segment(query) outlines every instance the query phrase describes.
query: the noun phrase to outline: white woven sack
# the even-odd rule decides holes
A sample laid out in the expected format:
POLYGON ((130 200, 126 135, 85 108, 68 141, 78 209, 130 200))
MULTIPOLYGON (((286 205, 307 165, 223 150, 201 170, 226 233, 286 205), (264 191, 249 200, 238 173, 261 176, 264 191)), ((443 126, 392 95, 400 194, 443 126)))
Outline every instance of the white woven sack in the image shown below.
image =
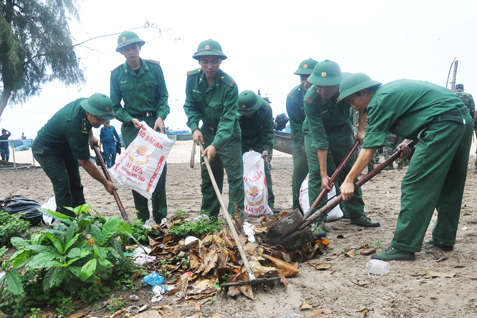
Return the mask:
POLYGON ((264 165, 264 161, 260 153, 254 151, 250 151, 243 154, 244 186, 245 195, 244 210, 244 214, 248 217, 255 217, 273 214, 272 210, 268 207, 268 193, 264 165))
POLYGON ((134 140, 122 154, 116 164, 109 169, 110 174, 115 178, 120 185, 134 190, 144 196, 145 198, 150 199, 155 189, 166 163, 168 155, 173 146, 174 142, 167 137, 167 135, 155 131, 144 122, 141 122, 141 127, 136 138, 134 140))
MULTIPOLYGON (((308 193, 308 179, 309 175, 307 175, 302 184, 300 190, 300 194, 299 198, 300 206, 304 212, 305 213, 309 210, 310 206, 309 198, 308 193)), ((339 219, 343 217, 343 213, 341 209, 339 204, 329 212, 327 216, 327 221, 334 221, 339 219)), ((329 199, 335 195, 336 195, 336 190, 334 186, 333 186, 332 190, 327 194, 327 198, 329 199)))

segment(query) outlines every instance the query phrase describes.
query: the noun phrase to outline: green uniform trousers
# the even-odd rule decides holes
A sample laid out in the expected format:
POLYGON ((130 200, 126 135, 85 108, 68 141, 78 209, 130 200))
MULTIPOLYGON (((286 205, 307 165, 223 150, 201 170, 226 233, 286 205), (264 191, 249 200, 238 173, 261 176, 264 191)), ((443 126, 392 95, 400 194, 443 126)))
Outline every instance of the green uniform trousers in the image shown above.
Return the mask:
MULTIPOLYGON (((226 172, 229 185, 229 195, 228 212, 233 215, 235 203, 242 212, 244 208, 244 195, 243 164, 240 137, 232 135, 221 149, 218 150, 214 159, 210 163, 211 169, 220 192, 222 193, 224 177, 224 167, 226 172)), ((207 170, 206 165, 201 165, 201 174, 202 178, 201 189, 203 197, 201 209, 209 212, 211 216, 217 217, 219 215, 220 205, 207 170)), ((216 131, 202 125, 201 130, 204 140, 204 149, 208 147, 213 141, 216 131)), ((201 156, 201 163, 204 161, 201 156)))
POLYGON ((80 177, 78 160, 74 156, 68 144, 54 144, 44 141, 37 137, 32 146, 32 152, 35 158, 39 163, 51 181, 53 186, 57 208, 56 211, 75 218, 74 212, 68 210, 64 207, 76 207, 85 204, 83 188, 80 177))
MULTIPOLYGON (((166 184, 167 165, 165 163, 162 173, 151 198, 152 202, 152 215, 154 220, 158 223, 160 223, 161 219, 167 216, 166 184)), ((138 210, 138 219, 145 221, 150 218, 150 214, 148 204, 148 199, 133 190, 132 192, 134 200, 135 209, 138 210)), ((123 123, 121 130, 126 149, 131 144, 137 136, 139 130, 131 123, 123 123)), ((137 117, 138 120, 145 121, 152 129, 154 126, 156 117, 137 117)))
POLYGON ((441 245, 454 246, 457 231, 467 171, 467 167, 472 138, 473 125, 470 114, 462 115, 466 122, 465 126, 462 122, 444 121, 431 124, 418 135, 418 143, 407 172, 402 181, 401 211, 398 217, 395 234, 391 245, 396 248, 411 252, 419 252, 427 229, 435 209, 437 209, 438 216, 432 233, 433 239, 441 245))
MULTIPOLYGON (((268 205, 273 211, 274 207, 274 202, 275 200, 273 192, 272 180, 271 176, 270 167, 269 163, 264 162, 265 174, 267 186, 268 198, 268 205)), ((243 139, 242 142, 242 155, 250 150, 256 151, 257 152, 261 154, 264 150, 262 148, 258 147, 251 147, 248 145, 243 143, 243 139)))
POLYGON ((292 184, 293 204, 292 209, 294 210, 300 207, 299 199, 301 186, 304 180, 308 174, 308 165, 307 156, 305 148, 304 141, 299 144, 292 142, 292 151, 293 167, 292 184))
MULTIPOLYGON (((344 124, 327 130, 327 137, 329 142, 329 146, 327 156, 327 173, 330 178, 334 172, 354 144, 351 126, 344 124)), ((317 156, 317 149, 311 145, 311 139, 309 135, 305 135, 305 148, 307 153, 309 172, 309 183, 308 190, 310 206, 313 204, 321 191, 321 177, 318 157, 317 156)), ((362 193, 360 188, 358 188, 351 199, 347 201, 343 201, 340 205, 345 217, 352 219, 365 215, 364 210, 364 203, 362 199, 362 193)), ((354 155, 348 162, 341 173, 335 181, 335 186, 338 193, 340 186, 355 163, 356 159, 354 155)), ((326 195, 319 205, 320 206, 328 200, 326 195)), ((359 181, 356 178, 355 182, 359 181)))

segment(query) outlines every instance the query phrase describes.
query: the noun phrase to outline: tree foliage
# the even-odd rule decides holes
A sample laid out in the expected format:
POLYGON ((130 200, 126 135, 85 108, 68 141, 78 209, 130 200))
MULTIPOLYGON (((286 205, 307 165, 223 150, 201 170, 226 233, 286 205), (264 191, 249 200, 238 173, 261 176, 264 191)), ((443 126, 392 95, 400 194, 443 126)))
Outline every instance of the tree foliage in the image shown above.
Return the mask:
POLYGON ((79 20, 77 5, 80 0, 0 0, 0 76, 3 86, 0 90, 1 94, 0 101, 0 117, 9 100, 13 102, 23 102, 30 97, 39 93, 44 82, 58 80, 67 85, 84 83, 84 75, 74 50, 73 40, 69 28, 70 17, 79 20))

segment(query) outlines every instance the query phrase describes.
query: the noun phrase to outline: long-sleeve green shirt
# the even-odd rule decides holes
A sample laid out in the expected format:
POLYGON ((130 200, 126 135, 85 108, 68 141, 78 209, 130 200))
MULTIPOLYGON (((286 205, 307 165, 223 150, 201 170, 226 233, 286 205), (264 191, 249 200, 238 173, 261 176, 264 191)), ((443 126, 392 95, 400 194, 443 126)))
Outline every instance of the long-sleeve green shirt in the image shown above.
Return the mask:
POLYGON ((351 126, 350 115, 350 105, 343 101, 338 101, 339 91, 328 100, 323 99, 316 89, 314 84, 307 92, 304 101, 304 107, 306 116, 306 120, 304 126, 304 132, 308 131, 312 141, 312 146, 321 150, 328 150, 329 144, 327 130, 346 124, 351 126))
POLYGON ((111 72, 110 89, 110 97, 113 103, 118 120, 125 122, 129 122, 134 118, 148 112, 154 113, 156 117, 165 120, 170 111, 168 103, 168 93, 162 69, 157 61, 141 59, 141 67, 135 71, 130 68, 127 62, 117 67, 111 72), (121 106, 121 99, 124 103, 124 107, 121 106))
POLYGON ((423 130, 434 121, 436 117, 452 110, 464 109, 464 104, 458 97, 449 90, 438 85, 423 81, 401 79, 385 84, 377 89, 367 107, 367 125, 363 145, 364 148, 378 147, 386 144, 388 131, 404 137, 408 139, 416 139, 423 130))
POLYGON ((274 123, 272 109, 269 104, 265 102, 251 117, 241 116, 239 121, 242 134, 242 152, 246 152, 251 148, 256 151, 261 153, 265 150, 270 153, 273 147, 274 141, 274 135, 273 131, 274 123))
POLYGON ((75 158, 81 160, 86 160, 90 159, 89 142, 89 131, 93 128, 87 118, 86 112, 80 105, 81 102, 87 98, 79 98, 63 107, 51 117, 48 121, 38 132, 37 136, 46 142, 57 145, 55 147, 69 147, 71 150, 75 158))
POLYGON ((293 88, 287 96, 286 103, 286 107, 290 125, 292 138, 293 142, 297 145, 304 145, 304 135, 302 129, 303 123, 306 117, 303 102, 304 97, 306 93, 304 86, 300 84, 293 88))
POLYGON ((200 68, 192 71, 188 72, 186 86, 186 100, 184 106, 184 110, 188 118, 187 125, 192 132, 198 129, 199 121, 202 121, 205 129, 209 129, 215 131, 215 136, 212 145, 219 151, 231 136, 240 136, 240 129, 237 118, 236 102, 238 95, 238 89, 234 80, 227 74, 219 69, 217 76, 212 84, 208 86, 206 77, 200 68))

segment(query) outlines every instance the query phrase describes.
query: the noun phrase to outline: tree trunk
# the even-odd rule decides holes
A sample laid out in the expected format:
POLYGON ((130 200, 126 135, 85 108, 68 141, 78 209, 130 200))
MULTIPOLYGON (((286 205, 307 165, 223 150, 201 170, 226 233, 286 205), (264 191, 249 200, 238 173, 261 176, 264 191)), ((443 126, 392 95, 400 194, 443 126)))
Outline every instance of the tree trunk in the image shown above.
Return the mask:
POLYGON ((8 102, 10 95, 11 97, 12 89, 10 88, 4 87, 4 88, 0 97, 0 119, 6 106, 8 102))

